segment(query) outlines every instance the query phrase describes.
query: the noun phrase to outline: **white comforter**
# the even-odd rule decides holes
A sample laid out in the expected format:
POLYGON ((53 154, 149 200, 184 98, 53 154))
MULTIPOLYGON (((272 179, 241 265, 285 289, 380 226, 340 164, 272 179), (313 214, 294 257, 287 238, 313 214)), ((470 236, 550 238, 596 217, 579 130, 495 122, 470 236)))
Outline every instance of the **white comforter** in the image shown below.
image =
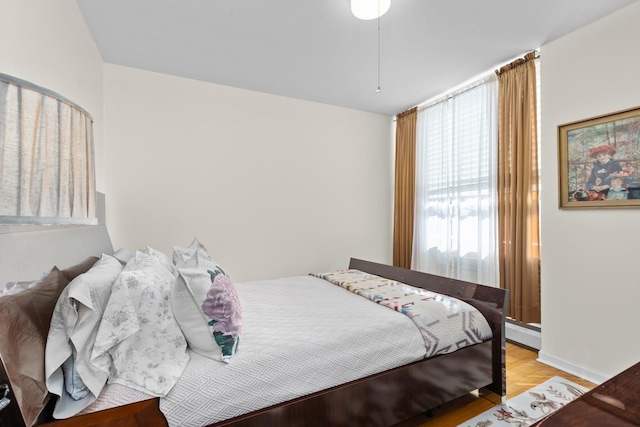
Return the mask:
MULTIPOLYGON (((160 399, 160 408, 171 426, 179 427, 200 426, 220 421, 415 361, 425 358, 425 348, 422 336, 410 318, 315 277, 302 276, 298 277, 235 284, 243 306, 244 330, 237 353, 229 364, 220 363, 191 352, 191 359, 181 377, 168 395, 160 399)), ((150 397, 116 384, 107 386, 101 395, 88 411, 98 410, 150 397)))

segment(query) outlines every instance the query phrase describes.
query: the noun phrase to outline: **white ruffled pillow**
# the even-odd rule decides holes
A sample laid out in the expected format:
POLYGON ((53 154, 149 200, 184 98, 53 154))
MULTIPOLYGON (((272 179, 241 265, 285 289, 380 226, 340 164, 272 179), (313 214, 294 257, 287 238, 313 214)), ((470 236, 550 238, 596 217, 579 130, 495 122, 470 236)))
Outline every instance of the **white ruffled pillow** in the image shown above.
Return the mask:
POLYGON ((121 273, 123 266, 115 257, 104 254, 87 272, 76 277, 62 292, 57 302, 52 318, 45 351, 45 368, 47 389, 52 393, 59 396, 53 413, 56 418, 67 418, 76 414, 95 400, 106 383, 108 374, 92 365, 90 361, 93 345, 103 314, 111 293, 112 285, 121 273))
POLYGON ((134 256, 129 250, 125 248, 121 248, 114 252, 113 256, 120 261, 122 265, 126 265, 134 256))

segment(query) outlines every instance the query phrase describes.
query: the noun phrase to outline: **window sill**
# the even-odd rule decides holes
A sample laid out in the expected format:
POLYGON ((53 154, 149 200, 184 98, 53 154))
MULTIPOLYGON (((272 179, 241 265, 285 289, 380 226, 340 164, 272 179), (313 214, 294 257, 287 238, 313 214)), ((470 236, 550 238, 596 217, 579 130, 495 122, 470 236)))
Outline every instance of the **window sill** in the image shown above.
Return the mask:
POLYGON ((74 225, 97 225, 99 221, 95 218, 69 218, 47 217, 24 217, 0 215, 0 226, 46 226, 44 227, 63 225, 61 226, 74 225))

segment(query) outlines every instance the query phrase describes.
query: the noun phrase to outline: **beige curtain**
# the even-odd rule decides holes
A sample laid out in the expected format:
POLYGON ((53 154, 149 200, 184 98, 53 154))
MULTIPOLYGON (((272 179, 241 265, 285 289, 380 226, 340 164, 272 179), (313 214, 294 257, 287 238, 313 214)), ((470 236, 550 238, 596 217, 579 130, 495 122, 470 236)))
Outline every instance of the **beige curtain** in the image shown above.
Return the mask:
POLYGON ((10 76, 0 75, 0 223, 68 223, 91 224, 96 223, 95 207, 96 203, 92 119, 88 113, 52 92, 10 76))
POLYGON ((415 193, 415 167, 417 108, 413 108, 398 115, 396 119, 396 144, 395 167, 394 224, 393 249, 393 265, 405 268, 411 268, 411 261, 413 240, 415 193))
POLYGON ((524 57, 496 71, 499 80, 498 183, 499 261, 501 287, 510 291, 508 316, 525 323, 540 323, 540 281, 538 191, 537 124, 535 55, 532 51, 524 57))

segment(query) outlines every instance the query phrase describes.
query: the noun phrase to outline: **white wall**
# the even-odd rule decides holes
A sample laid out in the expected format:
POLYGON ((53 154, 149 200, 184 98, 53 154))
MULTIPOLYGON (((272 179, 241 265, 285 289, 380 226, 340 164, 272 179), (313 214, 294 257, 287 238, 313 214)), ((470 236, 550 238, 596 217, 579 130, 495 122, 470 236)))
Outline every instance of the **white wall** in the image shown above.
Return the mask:
POLYGON ((109 64, 105 64, 105 108, 107 149, 107 224, 115 247, 135 249, 147 244, 167 253, 173 245, 187 245, 195 235, 205 244, 214 258, 237 281, 276 277, 346 267, 350 256, 386 262, 391 261, 391 118, 379 115, 249 91, 109 64))
POLYGON ((640 211, 634 209, 558 210, 558 184, 557 125, 640 106, 640 56, 637 51, 640 38, 640 2, 616 13, 544 46, 541 50, 542 164, 542 203, 541 207, 542 239, 542 339, 541 360, 554 364, 584 370, 583 376, 601 380, 615 374, 640 360, 640 342, 637 329, 640 324, 640 281, 637 267, 640 242, 640 211))
POLYGON ((105 179, 103 125, 102 113, 103 105, 102 99, 103 61, 75 1, 71 0, 7 0, 2 2, 0 13, 0 73, 7 74, 20 78, 54 91, 73 101, 93 115, 96 159, 96 182, 98 191, 104 192, 105 179))

